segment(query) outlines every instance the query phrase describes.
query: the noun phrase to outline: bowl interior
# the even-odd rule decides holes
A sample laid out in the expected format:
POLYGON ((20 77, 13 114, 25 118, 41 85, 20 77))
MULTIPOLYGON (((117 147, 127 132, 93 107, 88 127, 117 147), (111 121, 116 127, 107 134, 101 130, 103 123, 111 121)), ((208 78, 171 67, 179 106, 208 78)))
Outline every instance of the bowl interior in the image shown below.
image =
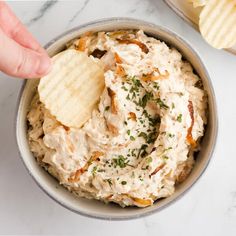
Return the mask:
POLYGON ((129 207, 124 209, 114 204, 107 204, 94 200, 89 200, 82 198, 77 198, 63 187, 43 169, 36 163, 35 159, 29 149, 27 138, 27 132, 26 117, 30 103, 35 92, 38 82, 37 80, 29 80, 23 85, 20 97, 16 122, 16 133, 17 141, 21 156, 26 167, 31 175, 39 186, 52 198, 67 208, 75 212, 88 216, 105 219, 126 219, 137 218, 149 214, 162 208, 172 202, 185 192, 199 177, 205 169, 210 158, 215 144, 217 132, 217 117, 214 93, 207 72, 200 59, 190 46, 175 34, 158 26, 145 22, 132 19, 118 18, 120 19, 109 19, 85 25, 74 29, 58 37, 47 45, 47 49, 50 56, 53 56, 64 48, 65 43, 88 31, 105 31, 121 29, 142 29, 147 34, 164 41, 168 44, 178 49, 187 60, 191 62, 195 70, 203 80, 204 87, 208 93, 209 113, 207 129, 201 145, 202 147, 200 151, 195 165, 189 177, 183 183, 176 187, 176 191, 171 197, 157 201, 154 205, 146 208, 129 207))

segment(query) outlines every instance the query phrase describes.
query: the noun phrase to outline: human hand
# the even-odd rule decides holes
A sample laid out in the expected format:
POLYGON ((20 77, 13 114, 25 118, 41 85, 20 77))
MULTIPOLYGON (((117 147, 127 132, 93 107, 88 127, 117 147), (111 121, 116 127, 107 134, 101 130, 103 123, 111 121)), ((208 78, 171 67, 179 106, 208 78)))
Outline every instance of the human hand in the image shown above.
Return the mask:
POLYGON ((0 1, 0 71, 12 76, 24 78, 37 78, 42 76, 48 73, 50 69, 51 65, 51 61, 46 52, 34 38, 31 34, 20 21, 5 2, 0 1))

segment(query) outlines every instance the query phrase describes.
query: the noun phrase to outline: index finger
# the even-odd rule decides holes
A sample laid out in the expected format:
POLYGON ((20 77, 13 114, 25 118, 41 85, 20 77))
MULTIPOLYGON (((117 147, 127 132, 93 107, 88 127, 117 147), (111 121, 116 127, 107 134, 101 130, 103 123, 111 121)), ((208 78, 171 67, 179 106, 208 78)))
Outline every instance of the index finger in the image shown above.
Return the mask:
POLYGON ((1 1, 0 2, 0 28, 11 38, 17 42, 24 47, 27 48, 34 50, 39 52, 46 53, 45 51, 37 41, 16 16, 10 8, 5 2, 1 1))

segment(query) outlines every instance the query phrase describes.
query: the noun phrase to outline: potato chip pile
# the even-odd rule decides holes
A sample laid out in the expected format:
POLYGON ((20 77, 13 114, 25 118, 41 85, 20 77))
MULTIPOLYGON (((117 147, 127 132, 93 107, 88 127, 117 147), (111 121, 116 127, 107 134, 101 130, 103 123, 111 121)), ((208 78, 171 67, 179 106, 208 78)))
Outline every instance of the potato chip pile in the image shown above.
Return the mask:
POLYGON ((105 85, 103 68, 97 64, 94 60, 90 58, 84 53, 73 49, 69 49, 58 54, 52 58, 53 62, 53 66, 51 72, 47 75, 41 78, 39 84, 38 89, 40 100, 55 118, 64 125, 70 127, 79 128, 91 117, 92 111, 96 108, 105 85))
POLYGON ((205 40, 212 46, 217 49, 228 48, 233 47, 236 43, 236 0, 190 0, 194 7, 202 7, 199 18, 199 28, 202 35, 205 40))

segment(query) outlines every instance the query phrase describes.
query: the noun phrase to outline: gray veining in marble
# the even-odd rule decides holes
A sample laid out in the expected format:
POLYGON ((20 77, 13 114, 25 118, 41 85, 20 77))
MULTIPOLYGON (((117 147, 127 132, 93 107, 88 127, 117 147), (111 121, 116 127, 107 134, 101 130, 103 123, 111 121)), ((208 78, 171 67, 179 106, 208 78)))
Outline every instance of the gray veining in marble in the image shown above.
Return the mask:
POLYGON ((85 0, 82 6, 80 6, 82 7, 77 10, 79 11, 76 11, 74 15, 73 15, 69 21, 68 26, 74 21, 77 17, 85 8, 88 4, 90 0, 85 0))
POLYGON ((42 7, 38 10, 37 14, 31 19, 30 19, 28 23, 25 24, 28 26, 29 26, 34 23, 41 19, 48 10, 54 6, 57 2, 57 0, 53 1, 47 0, 49 1, 45 1, 45 3, 43 3, 42 7))

